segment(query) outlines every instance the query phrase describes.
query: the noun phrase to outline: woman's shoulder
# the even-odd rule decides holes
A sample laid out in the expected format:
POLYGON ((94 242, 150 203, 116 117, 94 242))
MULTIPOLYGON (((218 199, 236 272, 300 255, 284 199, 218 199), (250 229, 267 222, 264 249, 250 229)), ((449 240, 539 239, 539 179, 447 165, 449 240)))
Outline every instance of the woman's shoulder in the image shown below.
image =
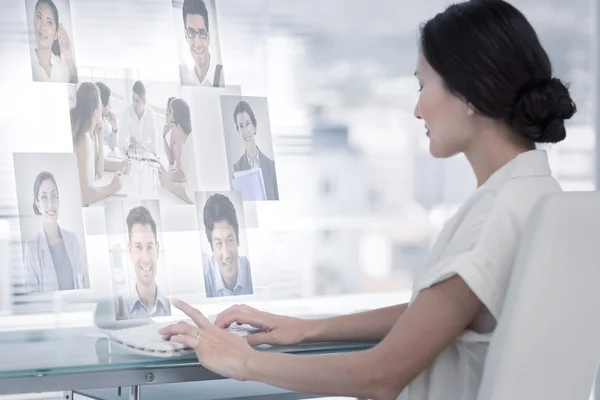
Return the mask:
POLYGON ((528 213, 535 204, 544 197, 553 193, 561 192, 562 188, 556 179, 552 176, 531 176, 514 178, 506 182, 498 191, 494 204, 494 208, 508 209, 518 213, 528 213))
POLYGON ((38 246, 38 241, 39 243, 38 236, 39 238, 39 233, 36 233, 36 234, 29 238, 24 244, 24 249, 27 251, 35 251, 35 250, 38 246))
POLYGON ((70 231, 63 228, 60 228, 60 232, 62 237, 65 242, 69 241, 73 242, 77 242, 78 241, 77 236, 76 234, 70 231))
POLYGON ((78 138, 73 138, 74 142, 74 146, 77 151, 77 149, 82 150, 88 150, 90 146, 94 147, 94 142, 89 133, 85 133, 78 138))

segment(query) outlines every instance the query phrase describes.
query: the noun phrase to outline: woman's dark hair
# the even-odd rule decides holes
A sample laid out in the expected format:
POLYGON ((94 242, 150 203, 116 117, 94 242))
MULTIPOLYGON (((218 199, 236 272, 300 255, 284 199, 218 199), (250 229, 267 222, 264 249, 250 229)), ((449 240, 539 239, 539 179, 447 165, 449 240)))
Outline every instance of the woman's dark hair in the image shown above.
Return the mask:
POLYGON ((421 28, 420 44, 422 55, 433 69, 441 76, 449 90, 469 103, 481 114, 505 122, 523 137, 535 143, 558 143, 567 137, 563 121, 572 117, 576 111, 576 106, 570 96, 568 87, 552 75, 551 63, 534 30, 523 14, 510 4, 501 0, 471 0, 449 6, 446 10, 425 23, 421 28))
POLYGON ((84 135, 92 129, 92 126, 94 113, 101 105, 99 88, 94 83, 88 82, 82 83, 77 91, 75 107, 70 110, 73 140, 76 144, 81 138, 84 135))
POLYGON ((172 101, 176 98, 174 97, 169 97, 167 101, 167 110, 170 109, 170 108, 172 101))
POLYGON ((217 193, 210 196, 206 201, 203 212, 203 221, 208 241, 212 247, 212 236, 215 223, 222 221, 229 223, 233 227, 235 234, 237 243, 239 246, 239 225, 234 205, 228 197, 219 193, 217 193))
POLYGON ((240 101, 236 107, 234 111, 233 118, 235 124, 237 128, 237 116, 242 113, 244 113, 244 112, 248 114, 254 127, 258 126, 257 125, 257 122, 255 116, 255 115, 250 105, 245 101, 240 101))
MULTIPOLYGON (((35 9, 37 11, 39 4, 47 4, 52 10, 54 18, 56 30, 58 31, 60 24, 59 19, 58 10, 55 4, 52 0, 38 0, 36 4, 35 9)), ((53 41, 53 42, 51 51, 56 55, 60 57, 61 54, 60 49, 60 45, 57 39, 53 41)))
POLYGON ((54 176, 51 172, 43 171, 38 174, 34 182, 33 192, 34 198, 33 204, 33 208, 35 215, 42 215, 36 203, 36 199, 38 199, 39 195, 40 188, 43 182, 49 180, 53 183, 56 188, 57 196, 58 194, 58 186, 54 176))
POLYGON ((174 123, 178 124, 186 135, 190 134, 192 130, 190 109, 187 103, 183 99, 178 98, 171 100, 172 119, 174 123))

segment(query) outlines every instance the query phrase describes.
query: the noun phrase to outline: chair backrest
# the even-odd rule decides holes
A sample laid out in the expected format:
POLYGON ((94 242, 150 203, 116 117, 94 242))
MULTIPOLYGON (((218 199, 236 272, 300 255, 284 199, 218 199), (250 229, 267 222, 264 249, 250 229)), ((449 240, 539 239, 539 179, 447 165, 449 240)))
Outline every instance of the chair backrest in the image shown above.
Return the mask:
POLYGON ((523 232, 503 310, 487 354, 478 400, 566 400, 589 399, 590 394, 600 359, 600 192, 566 192, 546 196, 537 204, 523 232))

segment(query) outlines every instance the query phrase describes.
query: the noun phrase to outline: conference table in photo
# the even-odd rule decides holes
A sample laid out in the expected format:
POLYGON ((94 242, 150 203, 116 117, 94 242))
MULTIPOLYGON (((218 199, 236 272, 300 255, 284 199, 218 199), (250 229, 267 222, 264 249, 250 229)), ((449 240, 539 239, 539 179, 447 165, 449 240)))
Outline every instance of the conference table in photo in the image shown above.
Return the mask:
MULTIPOLYGON (((131 150, 128 154, 131 163, 131 167, 129 173, 121 175, 122 187, 118 192, 108 197, 108 199, 117 199, 121 198, 136 199, 158 199, 161 204, 170 205, 182 205, 186 204, 183 200, 168 190, 161 186, 159 179, 159 165, 169 168, 165 157, 142 151, 138 152, 131 150)), ((105 145, 105 159, 115 161, 121 161, 127 158, 123 151, 116 150, 111 152, 105 145)), ((110 184, 114 176, 118 172, 112 172, 104 171, 102 178, 95 180, 95 186, 99 187, 110 184)), ((102 206, 102 201, 92 204, 92 206, 102 206)))

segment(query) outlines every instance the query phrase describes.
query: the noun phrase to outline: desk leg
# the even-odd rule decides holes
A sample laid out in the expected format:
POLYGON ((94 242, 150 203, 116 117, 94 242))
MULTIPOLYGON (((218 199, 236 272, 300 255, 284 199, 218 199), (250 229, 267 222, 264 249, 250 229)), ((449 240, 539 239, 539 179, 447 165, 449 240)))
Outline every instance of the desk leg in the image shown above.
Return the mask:
POLYGON ((129 398, 129 400, 141 400, 141 388, 138 384, 138 386, 134 386, 130 387, 129 398))

